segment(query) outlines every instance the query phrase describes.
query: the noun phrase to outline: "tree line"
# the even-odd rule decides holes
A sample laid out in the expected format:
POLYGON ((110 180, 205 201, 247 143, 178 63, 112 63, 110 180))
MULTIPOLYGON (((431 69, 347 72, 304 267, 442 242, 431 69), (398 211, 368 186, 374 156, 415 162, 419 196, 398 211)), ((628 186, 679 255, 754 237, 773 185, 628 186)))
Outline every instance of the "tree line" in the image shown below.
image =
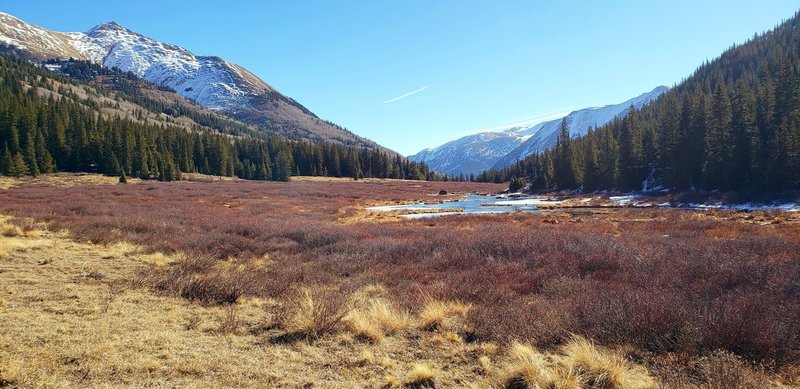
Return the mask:
MULTIPOLYGON (((87 86, 77 81, 31 64, 20 58, 2 55, 0 61, 0 173, 11 176, 34 175, 56 172, 90 172, 169 181, 180 179, 182 173, 192 172, 249 179, 287 181, 292 175, 307 175, 364 178, 395 178, 419 180, 437 180, 448 178, 432 171, 425 165, 413 162, 399 156, 391 156, 379 149, 365 149, 327 143, 292 141, 270 134, 233 136, 195 126, 190 130, 176 125, 156 123, 100 114, 101 106, 95 101, 78 96, 67 88, 56 87, 57 83, 87 86)), ((242 134, 243 126, 231 126, 228 120, 194 113, 193 117, 208 125, 222 124, 229 133, 242 134)), ((154 110, 166 108, 130 90, 120 96, 132 96, 151 105, 141 109, 154 110)))
POLYGON ((769 32, 755 36, 745 44, 732 47, 717 59, 698 68, 693 75, 640 111, 631 107, 627 114, 578 138, 571 138, 565 120, 562 125, 556 146, 550 150, 524 159, 505 169, 487 171, 475 178, 480 181, 504 182, 516 177, 525 177, 533 189, 581 189, 588 191, 612 189, 627 191, 662 187, 681 191, 695 189, 731 191, 776 192, 800 189, 800 27, 800 13, 769 32))

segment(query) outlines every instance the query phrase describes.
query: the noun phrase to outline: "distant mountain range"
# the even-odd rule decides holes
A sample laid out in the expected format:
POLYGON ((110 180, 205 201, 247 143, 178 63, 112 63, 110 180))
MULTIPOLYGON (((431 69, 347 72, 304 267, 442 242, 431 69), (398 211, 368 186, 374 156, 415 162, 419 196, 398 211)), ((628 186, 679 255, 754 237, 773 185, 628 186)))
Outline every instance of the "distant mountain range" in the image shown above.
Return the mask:
MULTIPOLYGON (((452 175, 465 174, 476 174, 491 168, 502 168, 528 156, 549 149, 555 145, 562 118, 560 118, 528 126, 515 127, 495 132, 484 132, 460 138, 437 147, 426 149, 408 157, 413 161, 426 163, 433 170, 452 175)), ((614 118, 623 116, 632 106, 639 109, 656 99, 669 89, 664 86, 659 86, 651 91, 621 103, 607 106, 583 109, 572 112, 566 116, 571 136, 575 137, 585 134, 589 127, 598 127, 611 122, 614 118)))
POLYGON ((129 71, 154 84, 172 88, 180 95, 195 101, 202 106, 221 112, 248 123, 259 125, 293 139, 305 139, 315 141, 327 141, 364 147, 378 147, 376 143, 356 135, 338 126, 323 120, 294 100, 282 94, 245 68, 215 56, 197 56, 184 48, 155 40, 130 30, 114 22, 100 24, 85 32, 55 32, 25 22, 11 15, 0 12, 0 52, 15 54, 36 62, 52 59, 69 59, 88 60, 106 67, 129 71))

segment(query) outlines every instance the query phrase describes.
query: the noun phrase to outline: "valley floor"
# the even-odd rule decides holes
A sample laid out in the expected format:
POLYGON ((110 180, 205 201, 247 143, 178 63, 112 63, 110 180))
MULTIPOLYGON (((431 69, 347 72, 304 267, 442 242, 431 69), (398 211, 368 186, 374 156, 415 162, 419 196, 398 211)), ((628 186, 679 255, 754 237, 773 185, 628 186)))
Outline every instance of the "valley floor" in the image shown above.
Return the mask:
POLYGON ((0 381, 6 385, 27 387, 106 386, 251 387, 344 387, 379 386, 405 377, 413 368, 412 362, 446 369, 437 379, 442 384, 457 385, 486 382, 480 373, 479 357, 495 350, 487 345, 467 344, 453 336, 413 331, 375 343, 364 343, 347 332, 313 342, 301 341, 284 344, 270 344, 270 331, 262 329, 270 320, 264 306, 272 303, 255 298, 245 298, 230 307, 205 306, 178 298, 158 295, 136 285, 136 270, 144 266, 163 266, 176 259, 158 254, 141 254, 135 246, 124 244, 102 246, 73 242, 66 234, 35 230, 17 233, 14 226, 5 225, 1 262, 0 303, 0 381))
POLYGON ((444 187, 454 197, 469 191, 489 193, 501 187, 463 183, 425 183, 398 181, 299 181, 291 183, 216 182, 119 184, 99 176, 60 176, 29 180, 0 180, 0 273, 0 387, 288 387, 353 388, 370 387, 511 388, 784 387, 797 387, 797 292, 785 289, 797 282, 799 229, 776 213, 756 214, 756 222, 727 211, 670 214, 662 210, 640 210, 574 215, 559 210, 544 214, 463 217, 411 222, 363 210, 369 205, 431 199, 444 187), (679 270, 689 266, 678 257, 691 256, 705 281, 677 279, 664 291, 646 283, 663 285, 665 267, 655 249, 664 249, 679 270), (732 294, 717 297, 736 309, 726 311, 714 301, 700 301, 673 287, 686 284, 699 292, 720 277, 732 294), (681 330, 708 319, 734 321, 738 328, 681 330), (756 281, 768 279, 772 286, 766 291, 736 273, 739 267, 756 281), (712 255, 737 253, 721 267, 708 262, 712 255), (711 319, 693 312, 697 304, 718 310, 711 319), (657 306, 675 307, 666 298, 677 299, 687 310, 657 311, 657 306), (670 330, 678 343, 657 345, 670 330), (549 274, 555 263, 539 264, 546 257, 565 265, 549 274), (654 304, 626 294, 623 289, 647 296, 654 304), (770 309, 749 306, 752 297, 770 309), (652 278, 637 286, 642 273, 652 278), (673 243, 670 234, 690 245, 673 243), (599 301, 597 308, 580 295, 599 301))
MULTIPOLYGON (((37 229, 21 230, 4 216, 0 292, 0 380, 2 386, 41 387, 133 386, 140 387, 318 387, 332 388, 381 387, 432 382, 441 387, 491 387, 501 382, 496 358, 524 371, 524 363, 553 363, 553 378, 576 383, 582 378, 578 373, 555 375, 567 366, 582 366, 581 358, 595 358, 601 375, 608 371, 620 375, 617 379, 645 388, 654 384, 644 369, 628 363, 620 356, 577 338, 563 354, 541 354, 522 344, 505 351, 492 343, 468 343, 458 334, 459 316, 469 308, 465 305, 431 303, 431 309, 439 310, 444 324, 434 332, 420 328, 423 318, 397 312, 387 322, 370 329, 369 317, 345 316, 348 329, 331 336, 287 342, 273 341, 284 332, 272 329, 270 309, 276 302, 244 297, 231 306, 205 306, 174 297, 160 296, 144 288, 137 272, 143 267, 162 267, 180 259, 159 254, 143 254, 138 247, 123 243, 105 246, 73 242, 66 234, 37 229), (383 336, 384 327, 391 327, 391 335, 383 336)), ((351 296, 353 304, 390 309, 385 289, 369 285, 351 296)))

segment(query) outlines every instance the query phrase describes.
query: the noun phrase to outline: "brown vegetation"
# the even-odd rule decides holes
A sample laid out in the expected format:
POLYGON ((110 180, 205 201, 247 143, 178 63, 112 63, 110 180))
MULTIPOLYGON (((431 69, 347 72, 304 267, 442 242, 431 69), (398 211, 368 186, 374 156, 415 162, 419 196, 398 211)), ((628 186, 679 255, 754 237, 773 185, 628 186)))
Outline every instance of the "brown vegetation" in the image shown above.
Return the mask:
MULTIPOLYGON (((26 185, 0 192, 0 213, 35 219, 53 232, 65 228, 76 241, 111 245, 126 242, 158 257, 138 271, 133 283, 203 304, 205 310, 256 299, 264 302, 258 325, 251 325, 250 333, 265 333, 273 347, 291 347, 298 339, 318 344, 348 333, 373 350, 396 346, 397 339, 433 338, 471 350, 469 382, 486 382, 502 372, 510 383, 530 373, 505 368, 519 363, 499 352, 483 352, 486 344, 512 345, 510 350, 542 350, 528 360, 570 387, 570 382, 597 387, 646 387, 648 373, 636 364, 641 364, 667 385, 717 387, 733 380, 782 380, 789 385, 800 359, 800 257, 800 225, 782 222, 771 224, 744 223, 738 212, 701 212, 655 209, 608 210, 603 213, 556 213, 465 216, 378 223, 367 221, 341 223, 369 204, 424 200, 444 189, 451 193, 496 191, 501 187, 487 184, 366 181, 266 183, 240 182, 191 182, 65 187, 26 185), (576 341, 575 333, 598 344, 576 341)), ((214 333, 236 334, 247 321, 238 310, 218 313, 214 333)), ((398 385, 429 385, 407 364, 382 375, 398 385)), ((435 373, 429 379, 438 387, 445 376, 437 360, 418 361, 435 373)), ((181 321, 181 328, 198 327, 189 320, 181 321)))

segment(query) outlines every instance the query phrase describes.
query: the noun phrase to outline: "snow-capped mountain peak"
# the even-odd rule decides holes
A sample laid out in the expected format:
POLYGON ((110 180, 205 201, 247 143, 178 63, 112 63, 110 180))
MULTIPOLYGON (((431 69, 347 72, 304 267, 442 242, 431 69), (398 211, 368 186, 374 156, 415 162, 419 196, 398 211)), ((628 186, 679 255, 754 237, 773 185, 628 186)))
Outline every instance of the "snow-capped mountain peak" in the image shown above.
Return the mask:
POLYGON ((129 71, 154 84, 170 87, 182 96, 191 99, 208 108, 222 111, 240 120, 266 127, 293 137, 312 140, 325 140, 338 143, 357 144, 366 147, 378 147, 375 143, 322 120, 297 102, 283 95, 251 72, 241 67, 216 56, 198 56, 183 47, 158 41, 131 30, 113 21, 102 23, 84 32, 54 32, 25 22, 8 14, 0 13, 0 52, 12 53, 34 61, 41 61, 49 59, 69 59, 88 60, 106 67, 129 71))
POLYGON ((105 22, 97 25, 89 30, 86 34, 90 34, 99 31, 107 30, 108 31, 131 31, 114 21, 108 21, 110 22, 105 22))
POLYGON ((69 44, 68 37, 64 34, 50 31, 35 25, 29 24, 7 13, 0 12, 0 43, 5 47, 7 51, 28 53, 35 59, 40 60, 51 58, 74 58, 83 59, 81 54, 73 47, 69 44))
MULTIPOLYGON (((590 127, 600 127, 625 114, 633 107, 639 109, 656 99, 669 89, 665 86, 659 86, 650 91, 618 104, 607 105, 600 107, 583 109, 571 112, 566 118, 571 137, 585 135, 590 127)), ((521 159, 533 154, 539 153, 553 147, 556 143, 562 119, 558 119, 542 123, 531 129, 534 134, 509 153, 498 160, 493 167, 500 168, 508 166, 521 159)))
MULTIPOLYGON (((484 132, 463 137, 436 147, 428 148, 408 158, 414 161, 425 162, 434 170, 452 175, 465 174, 476 174, 494 167, 505 167, 529 155, 546 150, 555 144, 562 117, 532 125, 523 125, 492 132, 484 132)), ((664 86, 659 86, 653 90, 619 104, 588 108, 572 112, 566 116, 571 136, 579 136, 585 134, 589 127, 601 126, 626 113, 632 106, 638 109, 652 101, 669 89, 664 86)))
POLYGON ((176 45, 160 42, 133 31, 114 21, 102 23, 84 32, 53 32, 24 22, 8 14, 2 14, 3 25, 0 29, 0 42, 24 51, 35 59, 66 58, 86 59, 109 68, 115 67, 125 71, 129 71, 153 83, 171 87, 180 94, 210 108, 224 110, 237 108, 247 103, 249 98, 273 91, 271 87, 250 73, 216 56, 197 56, 188 50, 176 45))
POLYGON ((85 33, 68 33, 72 45, 87 58, 110 68, 115 67, 125 71, 129 71, 151 82, 173 88, 180 94, 212 109, 230 109, 245 104, 249 95, 257 95, 272 90, 267 84, 254 77, 246 77, 235 67, 218 57, 199 57, 187 50, 178 46, 159 42, 130 30, 114 22, 107 22, 94 27, 85 33))

